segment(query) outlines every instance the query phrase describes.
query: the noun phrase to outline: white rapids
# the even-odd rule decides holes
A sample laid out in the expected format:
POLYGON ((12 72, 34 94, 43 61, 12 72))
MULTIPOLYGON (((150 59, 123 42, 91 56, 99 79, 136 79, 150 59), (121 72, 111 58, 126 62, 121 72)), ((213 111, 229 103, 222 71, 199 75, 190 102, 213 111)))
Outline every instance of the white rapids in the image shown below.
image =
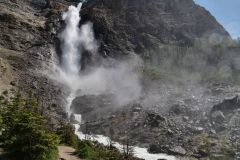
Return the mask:
MULTIPOLYGON (((135 157, 141 158, 147 160, 156 160, 160 159, 173 160, 177 160, 177 158, 173 156, 170 156, 166 154, 152 154, 147 151, 147 148, 143 148, 134 146, 133 149, 133 153, 135 157)), ((106 146, 110 145, 109 144, 109 137, 108 137, 101 135, 87 135, 87 137, 90 140, 96 141, 106 146)), ((80 126, 79 124, 75 124, 75 133, 79 138, 80 139, 85 139, 86 137, 86 135, 81 132, 80 130, 80 126)), ((112 142, 114 147, 115 147, 120 151, 122 152, 123 145, 117 142, 112 142)))

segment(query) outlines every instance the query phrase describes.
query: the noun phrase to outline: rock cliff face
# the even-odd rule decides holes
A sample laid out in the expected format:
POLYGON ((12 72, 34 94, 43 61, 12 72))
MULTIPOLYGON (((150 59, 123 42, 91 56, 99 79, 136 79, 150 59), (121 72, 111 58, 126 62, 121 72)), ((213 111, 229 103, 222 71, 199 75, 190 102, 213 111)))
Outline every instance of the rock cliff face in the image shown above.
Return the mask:
MULTIPOLYGON (((54 117, 62 118, 65 117, 63 107, 65 101, 63 98, 65 93, 61 90, 59 86, 47 78, 42 72, 48 70, 51 66, 54 60, 53 56, 55 51, 60 55, 57 35, 63 24, 61 21, 61 13, 67 9, 68 5, 79 3, 75 0, 58 0, 54 1, 48 0, 3 0, 0 4, 0 81, 0 91, 7 89, 21 89, 26 93, 32 90, 37 94, 42 107, 41 111, 48 114, 55 119, 54 117)), ((130 52, 141 54, 145 51, 160 45, 166 44, 179 45, 191 45, 194 39, 201 37, 207 34, 216 33, 221 35, 228 36, 228 34, 205 9, 198 6, 191 0, 167 0, 89 0, 85 4, 81 13, 82 17, 82 22, 91 21, 94 23, 94 30, 97 38, 100 43, 100 53, 104 56, 110 56, 119 57, 130 52)))
MULTIPOLYGON (((83 6, 82 15, 82 22, 91 21, 94 23, 94 28, 96 36, 100 43, 100 53, 104 56, 112 56, 119 57, 130 52, 142 53, 147 50, 156 46, 164 44, 185 45, 190 45, 194 39, 210 33, 217 33, 228 37, 228 34, 205 9, 198 6, 191 0, 186 0, 182 1, 176 0, 119 0, 90 0, 83 6)), ((58 31, 61 27, 61 13, 67 9, 68 5, 77 3, 77 0, 59 0, 55 1, 47 0, 3 0, 0 4, 0 53, 1 90, 20 87, 26 91, 34 89, 43 101, 51 102, 54 107, 56 102, 59 106, 58 100, 54 100, 55 95, 63 94, 55 85, 40 73, 36 72, 49 68, 52 62, 53 53, 58 46, 57 35, 58 31)))
MULTIPOLYGON (((186 45, 191 44, 193 39, 211 33, 217 33, 228 36, 228 34, 206 10, 194 4, 193 0, 186 0, 182 1, 172 0, 167 1, 161 0, 152 0, 148 1, 144 0, 89 0, 84 6, 82 13, 82 22, 91 21, 94 23, 94 28, 96 36, 100 43, 100 53, 105 56, 119 56, 131 52, 142 53, 146 50, 157 45, 163 44, 186 45)), ((39 96, 39 100, 44 107, 49 106, 49 110, 41 109, 51 114, 55 111, 56 115, 62 115, 61 106, 65 103, 62 98, 64 93, 58 89, 59 87, 48 79, 40 72, 49 68, 54 60, 53 55, 55 48, 59 48, 57 37, 57 33, 61 28, 61 13, 67 9, 68 5, 78 3, 74 0, 69 1, 61 0, 54 1, 44 0, 3 0, 0 4, 0 67, 1 76, 0 83, 1 83, 0 90, 15 88, 20 88, 27 92, 33 89, 39 96)))
POLYGON ((229 36, 225 29, 220 25, 210 13, 203 8, 197 5, 191 0, 117 0, 88 0, 81 13, 84 21, 92 21, 94 24, 94 29, 97 37, 102 44, 101 48, 103 55, 119 55, 126 54, 130 52, 134 52, 140 54, 147 50, 151 49, 157 46, 165 44, 182 45, 188 46, 192 44, 196 38, 198 38, 215 33, 225 36, 229 36))
MULTIPOLYGON (((66 115, 63 107, 66 102, 65 98, 67 93, 61 86, 47 77, 44 71, 49 70, 56 59, 55 55, 61 54, 57 35, 65 24, 61 20, 61 15, 67 8, 71 4, 77 4, 79 0, 1 0, 0 5, 0 92, 9 89, 20 90, 27 94, 30 90, 36 94, 41 107, 39 110, 50 117, 49 123, 54 127, 58 120, 66 119, 66 115)), ((222 133, 217 123, 211 121, 205 111, 199 113, 202 106, 212 105, 212 102, 218 102, 229 93, 234 93, 232 88, 228 87, 231 91, 217 87, 216 91, 212 91, 213 87, 205 87, 201 94, 205 97, 198 96, 200 90, 194 91, 195 97, 191 92, 183 94, 182 90, 175 93, 174 89, 163 86, 159 87, 152 83, 153 88, 160 92, 165 96, 159 98, 160 105, 156 107, 159 112, 161 106, 167 104, 160 99, 168 99, 170 108, 167 108, 166 113, 154 113, 144 110, 142 105, 123 108, 115 112, 111 110, 112 105, 104 95, 100 96, 85 96, 76 98, 73 103, 75 113, 87 113, 83 118, 95 119, 97 118, 102 119, 89 125, 89 130, 95 133, 108 135, 117 140, 121 140, 121 138, 126 136, 126 131, 130 130, 129 134, 137 144, 146 147, 152 144, 148 149, 154 153, 163 152, 172 154, 185 155, 187 150, 187 155, 198 157, 204 157, 207 151, 202 151, 202 146, 197 146, 206 141, 205 137, 206 133, 210 135, 211 143, 218 141, 218 135, 222 133), (104 117, 100 116, 106 115, 105 111, 109 111, 110 116, 104 117), (113 136, 110 130, 115 131, 113 136), (213 125, 217 131, 212 130, 213 125), (169 94, 172 90, 174 94, 169 94), (196 146, 200 148, 192 148, 196 146), (179 99, 179 102, 174 101, 179 99), (174 152, 178 150, 179 153, 174 152)), ((188 47, 192 45, 196 39, 215 34, 228 37, 229 35, 221 25, 212 17, 210 13, 203 8, 195 4, 193 0, 89 0, 84 5, 81 13, 82 17, 82 23, 89 21, 93 22, 94 31, 100 45, 99 52, 103 57, 110 57, 121 58, 125 55, 133 52, 145 56, 149 51, 161 47, 168 46, 172 49, 183 46, 188 47)), ((215 106, 214 112, 217 111, 212 117, 225 123, 233 113, 225 114, 226 106, 232 105, 231 108, 235 110, 239 108, 239 99, 234 99, 215 106)), ((157 59, 153 53, 152 58, 157 59)), ((193 67, 199 65, 193 63, 193 67)), ((182 52, 187 53, 183 48, 182 52)), ((154 54, 161 54, 160 51, 154 54)), ((151 95, 154 101, 154 94, 151 95)), ((234 117, 239 117, 237 113, 234 117)), ((213 144, 218 148, 218 144, 213 144)))
POLYGON ((62 12, 67 8, 68 4, 57 2, 51 9, 44 0, 4 0, 0 2, 0 62, 1 66, 0 73, 1 78, 0 81, 0 90, 1 92, 7 89, 13 89, 23 91, 23 95, 29 93, 30 91, 36 94, 39 102, 42 107, 38 109, 44 114, 48 114, 51 120, 49 122, 54 125, 56 119, 61 119, 65 116, 62 107, 64 103, 63 97, 63 93, 56 84, 47 78, 44 71, 48 70, 53 62, 53 55, 55 48, 55 38, 57 33, 56 31, 59 25, 59 19, 62 12))

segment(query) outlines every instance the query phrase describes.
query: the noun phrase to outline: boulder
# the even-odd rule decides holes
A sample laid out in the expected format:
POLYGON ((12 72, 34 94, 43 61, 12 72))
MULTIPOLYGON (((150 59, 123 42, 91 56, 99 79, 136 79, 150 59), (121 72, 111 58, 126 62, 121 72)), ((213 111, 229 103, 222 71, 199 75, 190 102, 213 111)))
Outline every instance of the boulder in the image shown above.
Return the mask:
POLYGON ((148 149, 148 152, 155 154, 160 153, 168 153, 169 152, 169 148, 166 146, 161 145, 151 144, 148 149))
POLYGON ((228 113, 238 109, 240 108, 240 101, 239 96, 237 96, 231 99, 227 99, 225 100, 221 103, 216 105, 212 108, 211 113, 212 114, 217 111, 220 111, 224 113, 224 112, 228 113))
POLYGON ((179 115, 185 113, 185 111, 186 107, 182 105, 178 104, 176 104, 170 107, 170 112, 175 113, 173 114, 179 115))
POLYGON ((182 147, 181 146, 177 146, 172 148, 171 148, 169 152, 170 154, 175 155, 179 155, 183 156, 186 155, 187 151, 182 147))
POLYGON ((111 99, 109 95, 101 95, 97 96, 91 95, 86 96, 80 96, 75 98, 72 103, 70 109, 71 107, 72 112, 74 113, 83 115, 83 119, 93 120, 94 118, 96 121, 96 118, 101 117, 104 115, 106 117, 110 116, 111 118, 111 113, 110 111, 114 109, 112 106, 113 105, 111 99), (110 114, 107 114, 108 113, 110 114))
POLYGON ((212 113, 211 116, 211 117, 214 122, 223 123, 225 120, 226 119, 222 111, 216 111, 212 113))
POLYGON ((164 118, 163 116, 153 113, 147 113, 146 122, 149 126, 154 127, 159 127, 161 124, 166 122, 165 116, 164 118))

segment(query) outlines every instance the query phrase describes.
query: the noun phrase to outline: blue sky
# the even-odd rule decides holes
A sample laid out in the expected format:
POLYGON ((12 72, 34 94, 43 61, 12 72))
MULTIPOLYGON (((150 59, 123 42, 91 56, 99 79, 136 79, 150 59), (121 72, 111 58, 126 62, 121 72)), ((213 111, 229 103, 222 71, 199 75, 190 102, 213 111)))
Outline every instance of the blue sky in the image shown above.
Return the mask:
POLYGON ((195 0, 196 3, 204 7, 211 12, 211 13, 218 21, 220 23, 224 26, 226 30, 230 33, 233 38, 240 38, 240 0, 195 0))

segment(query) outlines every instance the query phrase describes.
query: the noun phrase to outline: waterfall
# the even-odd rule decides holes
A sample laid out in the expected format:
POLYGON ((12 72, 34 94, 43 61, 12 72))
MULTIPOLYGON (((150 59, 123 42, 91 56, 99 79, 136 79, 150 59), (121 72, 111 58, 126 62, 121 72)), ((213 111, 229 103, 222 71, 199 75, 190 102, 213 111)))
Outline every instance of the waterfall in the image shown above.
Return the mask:
POLYGON ((70 109, 72 101, 75 99, 78 88, 76 87, 78 79, 79 79, 79 72, 81 68, 81 51, 80 47, 81 43, 81 32, 79 28, 79 23, 81 19, 79 13, 81 9, 83 3, 79 3, 77 7, 73 6, 69 6, 69 8, 67 12, 63 13, 62 18, 65 22, 66 25, 64 30, 60 35, 59 37, 61 41, 61 49, 62 53, 61 58, 61 62, 60 66, 57 67, 57 74, 54 76, 56 80, 60 81, 66 85, 67 85, 70 90, 70 94, 67 98, 66 111, 67 112, 69 117, 71 116, 71 111, 70 109))
MULTIPOLYGON (((79 92, 84 92, 84 94, 99 94, 104 93, 109 90, 110 93, 120 92, 122 88, 128 88, 127 92, 122 91, 122 94, 116 94, 122 102, 124 100, 128 101, 130 97, 137 98, 138 96, 133 96, 133 93, 140 93, 141 89, 138 85, 138 76, 132 72, 132 67, 129 67, 128 63, 124 63, 118 66, 118 69, 107 68, 102 68, 98 69, 89 75, 87 76, 80 76, 81 64, 81 54, 82 48, 92 53, 96 53, 98 47, 93 34, 92 27, 91 23, 84 24, 80 29, 79 27, 79 23, 81 19, 79 12, 81 11, 82 3, 79 3, 77 7, 73 6, 70 6, 67 12, 64 13, 62 17, 66 24, 64 31, 60 35, 62 55, 61 58, 61 64, 56 67, 56 73, 52 77, 57 81, 65 85, 70 89, 70 93, 67 99, 66 111, 69 117, 73 114, 75 121, 79 123, 79 124, 75 124, 75 134, 82 140, 85 136, 80 130, 80 125, 83 117, 79 114, 75 114, 71 112, 71 105, 73 100, 78 96, 79 92), (119 83, 118 79, 121 79, 121 83, 119 83), (131 93, 130 96, 128 95, 129 91, 131 93)), ((162 154, 149 154, 145 148, 134 147, 134 153, 136 157, 143 158, 147 160, 155 160, 163 158, 169 160, 175 160, 175 157, 162 154)), ((92 140, 96 140, 100 143, 107 145, 109 141, 109 138, 101 135, 91 136, 93 135, 88 135, 92 140)), ((116 142, 115 147, 121 151, 122 145, 116 142)), ((134 63, 130 62, 131 66, 134 63)))
POLYGON ((74 114, 74 117, 77 122, 80 123, 82 122, 82 118, 81 114, 74 114))
POLYGON ((61 41, 62 56, 61 58, 62 62, 61 67, 65 73, 71 77, 73 75, 78 75, 78 74, 80 67, 80 62, 81 56, 79 48, 80 46, 80 31, 79 26, 78 26, 81 19, 79 15, 82 5, 82 3, 79 3, 77 7, 73 6, 70 6, 67 12, 64 13, 62 17, 66 24, 65 30, 62 33, 60 37, 62 42, 61 41))

